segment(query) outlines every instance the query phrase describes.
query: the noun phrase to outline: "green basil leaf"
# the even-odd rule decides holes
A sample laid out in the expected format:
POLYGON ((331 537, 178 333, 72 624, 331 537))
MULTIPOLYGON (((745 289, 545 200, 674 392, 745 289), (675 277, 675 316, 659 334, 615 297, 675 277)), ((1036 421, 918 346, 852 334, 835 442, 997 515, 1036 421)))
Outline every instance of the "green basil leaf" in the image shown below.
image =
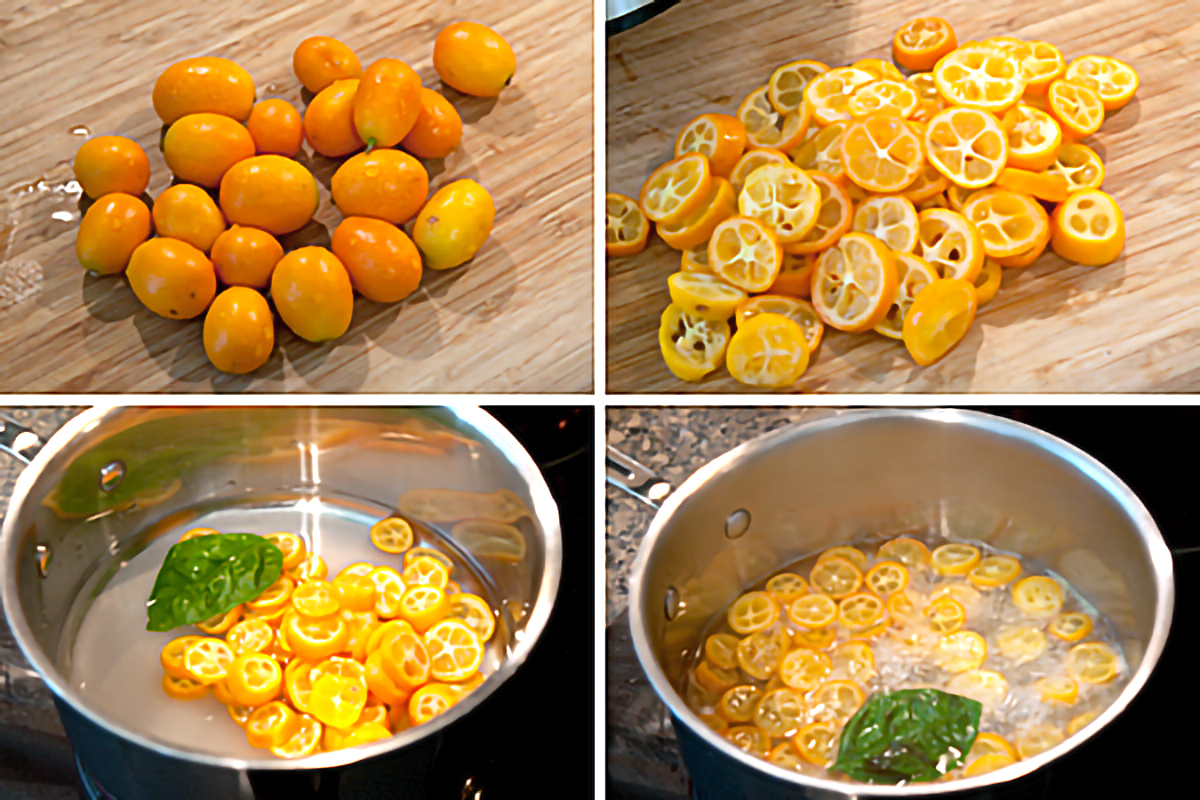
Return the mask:
POLYGON ((982 707, 978 701, 933 689, 911 689, 876 694, 848 721, 841 735, 838 759, 832 768, 862 782, 889 784, 933 781, 962 764, 977 736, 982 707))
POLYGON ((201 536, 177 543, 168 551, 147 603, 148 631, 160 632, 204 621, 257 597, 277 580, 282 571, 283 553, 273 543, 255 534, 233 533, 201 536))

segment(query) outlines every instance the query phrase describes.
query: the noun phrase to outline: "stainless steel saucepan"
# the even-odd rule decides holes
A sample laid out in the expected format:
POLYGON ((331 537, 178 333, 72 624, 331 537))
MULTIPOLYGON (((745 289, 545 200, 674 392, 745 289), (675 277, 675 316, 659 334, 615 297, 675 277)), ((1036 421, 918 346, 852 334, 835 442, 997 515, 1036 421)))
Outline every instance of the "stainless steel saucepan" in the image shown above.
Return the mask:
POLYGON ((7 620, 24 655, 49 687, 79 762, 98 792, 123 800, 275 797, 286 787, 316 788, 335 771, 338 797, 424 798, 427 774, 445 731, 462 722, 521 667, 546 625, 558 587, 561 565, 561 536, 557 506, 532 459, 506 429, 480 409, 308 408, 98 408, 82 412, 44 443, 8 422, 0 426, 5 449, 28 462, 16 485, 0 536, 0 589, 7 620), (96 710, 71 678, 72 645, 89 605, 127 562, 160 537, 177 531, 204 513, 280 506, 295 509, 319 528, 322 512, 353 519, 377 519, 395 510, 401 493, 428 487, 489 494, 505 489, 524 512, 516 524, 526 542, 524 558, 496 560, 455 539, 451 525, 430 524, 487 585, 500 607, 496 636, 508 653, 484 683, 445 714, 379 742, 290 762, 271 757, 230 758, 158 739, 96 710))
MULTIPOLYGON (((1041 768, 1083 744, 1117 716, 1142 689, 1162 652, 1172 616, 1174 589, 1171 556, 1148 510, 1121 480, 1089 455, 1047 433, 994 416, 970 411, 875 409, 850 411, 775 431, 750 441, 701 468, 663 502, 643 540, 630 577, 629 613, 634 650, 654 689, 667 707, 698 799, 752 798, 756 800, 957 795, 993 798, 1031 796, 1029 787, 1047 774, 1041 768), (1049 751, 988 775, 943 783, 878 786, 819 779, 786 770, 739 751, 699 720, 679 695, 687 660, 709 620, 751 583, 804 556, 866 534, 894 535, 923 530, 958 539, 981 541, 1040 560, 1070 581, 1116 628, 1133 675, 1116 700, 1094 722, 1049 751)), ((626 464, 609 470, 639 485, 644 499, 656 488, 660 497, 667 488, 626 464)))

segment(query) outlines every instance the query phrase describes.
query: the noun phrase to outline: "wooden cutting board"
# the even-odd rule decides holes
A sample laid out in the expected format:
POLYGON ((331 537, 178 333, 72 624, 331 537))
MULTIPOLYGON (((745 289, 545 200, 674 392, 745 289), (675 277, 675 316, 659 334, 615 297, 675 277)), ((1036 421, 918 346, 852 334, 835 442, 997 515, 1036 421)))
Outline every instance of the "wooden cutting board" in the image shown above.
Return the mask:
MULTIPOLYGON (((1106 191, 1115 196, 1125 213, 1128 237, 1125 252, 1114 264, 1099 269, 1071 265, 1050 252, 1025 270, 1006 270, 999 295, 982 311, 962 344, 938 366, 916 367, 901 343, 873 334, 850 334, 829 330, 794 390, 834 392, 1120 392, 1196 391, 1200 384, 1200 184, 1200 128, 1194 121, 1200 102, 1196 71, 1200 58, 1200 5, 1194 0, 1071 0, 1055 3, 1008 0, 926 3, 907 0, 710 2, 686 0, 656 18, 608 40, 607 191, 636 196, 645 177, 671 157, 674 137, 682 125, 703 112, 733 113, 749 91, 766 82, 776 66, 795 59, 815 58, 835 67, 866 57, 890 58, 893 32, 911 17, 936 14, 953 22, 960 42, 1005 34, 1053 42, 1070 58, 1090 53, 1121 57, 1141 73, 1139 95, 1086 141, 1107 161, 1106 191)), ((607 261, 607 389, 612 392, 717 392, 750 390, 720 370, 698 385, 680 382, 665 368, 657 342, 658 318, 669 303, 666 278, 678 269, 680 255, 652 236, 652 244, 639 256, 607 261)))
MULTIPOLYGON (((0 230, 0 391, 112 392, 199 391, 335 392, 586 391, 592 386, 593 232, 592 4, 586 0, 531 0, 520 4, 495 0, 294 3, 281 0, 208 0, 36 3, 0 0, 0 80, 6 100, 0 126, 0 187, 7 187, 0 230), (277 322, 276 349, 267 364, 249 376, 225 376, 207 363, 198 320, 182 322, 157 317, 139 304, 123 277, 92 278, 78 266, 73 247, 81 210, 69 163, 88 132, 133 137, 151 156, 151 195, 157 196, 171 181, 158 146, 161 125, 150 104, 153 82, 165 67, 183 58, 207 54, 232 58, 251 72, 260 98, 283 97, 302 109, 301 88, 291 69, 291 53, 301 40, 316 33, 339 37, 354 49, 365 66, 380 56, 395 56, 410 62, 428 87, 444 92, 464 118, 462 147, 443 160, 427 161, 433 191, 457 178, 472 177, 492 192, 498 212, 493 236, 472 264, 446 273, 427 272, 417 293, 398 304, 384 305, 356 298, 352 328, 336 342, 310 345, 277 322), (497 99, 469 98, 443 86, 431 64, 433 40, 442 27, 463 18, 488 24, 507 38, 518 56, 515 83, 497 99)), ((327 242, 340 217, 329 200, 328 184, 339 163, 304 151, 321 185, 322 203, 310 243, 327 242)))

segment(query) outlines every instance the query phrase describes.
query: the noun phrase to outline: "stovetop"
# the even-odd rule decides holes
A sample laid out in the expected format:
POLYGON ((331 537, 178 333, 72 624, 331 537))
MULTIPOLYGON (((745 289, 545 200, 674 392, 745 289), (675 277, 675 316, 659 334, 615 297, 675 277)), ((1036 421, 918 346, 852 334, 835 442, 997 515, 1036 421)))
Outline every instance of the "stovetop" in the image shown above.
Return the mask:
MULTIPOLYGON (((563 539, 563 566, 558 598, 542 638, 522 667, 467 720, 449 730, 433 766, 428 797, 482 800, 559 796, 567 784, 586 795, 594 784, 594 748, 590 745, 594 722, 594 639, 591 622, 594 618, 594 413, 592 408, 503 406, 486 409, 512 432, 539 466, 559 507, 563 539)), ((0 675, 0 799, 73 800, 95 796, 80 783, 73 756, 47 692, 18 670, 0 675)), ((79 410, 39 409, 12 412, 22 422, 47 437, 79 410)), ((6 507, 18 467, 0 460, 0 512, 6 507)), ((310 794, 298 785, 288 798, 337 798, 336 780, 310 794)), ((0 616, 0 648, 10 638, 0 616)))
MULTIPOLYGON (((1035 426, 1077 446, 1109 467, 1139 496, 1156 521, 1174 557, 1176 601, 1170 635, 1163 654, 1147 684, 1122 715, 1091 738, 1087 744, 1048 766, 1048 787, 1038 795, 1046 800, 1167 796, 1171 773, 1187 769, 1195 755, 1195 722, 1200 716, 1200 694, 1195 689, 1200 658, 1194 643, 1200 611, 1200 515, 1194 478, 1183 459, 1200 432, 1200 409, 1183 407, 1037 407, 1014 408, 991 407, 978 409, 1035 426)), ((609 799, 658 798, 669 800, 688 798, 691 789, 664 706, 649 686, 633 652, 624 605, 625 574, 638 540, 653 512, 639 508, 611 486, 607 491, 608 526, 607 731, 607 783, 609 799)), ((795 409, 609 409, 607 440, 671 478, 674 485, 708 460, 759 434, 797 420, 806 413, 795 409)))

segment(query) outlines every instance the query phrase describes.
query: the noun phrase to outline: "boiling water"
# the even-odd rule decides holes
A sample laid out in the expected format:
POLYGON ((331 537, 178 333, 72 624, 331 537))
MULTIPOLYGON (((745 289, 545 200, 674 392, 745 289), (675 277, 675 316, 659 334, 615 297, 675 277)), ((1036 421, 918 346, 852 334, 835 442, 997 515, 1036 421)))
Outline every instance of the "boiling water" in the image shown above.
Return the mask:
MULTIPOLYGON (((963 603, 967 619, 959 630, 980 633, 988 644, 987 658, 976 668, 1000 673, 1007 681, 1008 691, 999 702, 984 703, 979 731, 997 734, 1013 745, 1018 736, 1035 725, 1049 725, 1066 735, 1070 723, 1085 714, 1098 715, 1114 702, 1129 680, 1131 672, 1113 626, 1062 577, 1034 560, 976 541, 966 541, 979 549, 983 558, 993 555, 1009 555, 1021 561, 1022 574, 1001 588, 974 589, 964 576, 943 576, 928 568, 910 570, 910 582, 905 590, 928 599, 945 586, 958 584, 954 597, 963 603), (1037 574, 1053 577, 1063 590, 1063 604, 1059 613, 1083 612, 1092 619, 1095 628, 1079 642, 1066 642, 1046 632, 1048 620, 1031 620, 1012 601, 1011 589, 1018 580, 1037 574), (1119 671, 1116 678, 1105 684, 1078 682, 1079 694, 1075 703, 1044 702, 1036 683, 1040 678, 1065 675, 1063 663, 1070 649, 1083 642, 1104 642, 1118 655, 1119 671), (1037 657, 1017 662, 1001 654, 996 635, 1009 626, 1036 625, 1045 633, 1046 648, 1037 657)), ((954 676, 933 662, 927 653, 904 645, 898 637, 885 633, 869 638, 875 662, 875 675, 860 683, 867 699, 879 692, 931 687, 953 692, 947 685, 954 676)), ((725 633, 739 636, 728 626, 727 607, 712 618, 689 659, 690 666, 680 690, 695 713, 709 715, 717 713, 717 697, 705 691, 694 679, 695 667, 705 660, 704 643, 711 634, 725 633)), ((809 776, 850 781, 845 775, 812 764, 789 762, 788 766, 809 776)), ((820 554, 815 553, 770 573, 794 573, 807 579, 820 554)), ((852 543, 868 555, 868 568, 882 560, 874 554, 884 539, 852 543)), ((769 681, 758 680, 739 669, 739 681, 764 689, 782 686, 777 675, 769 681)), ((922 540, 930 550, 950 541, 938 536, 909 537, 922 540)), ((825 652, 854 637, 839 625, 837 639, 825 652)), ((782 612, 776 624, 795 632, 799 630, 782 612)), ((743 591, 763 590, 769 576, 743 591)), ((840 669, 836 669, 829 679, 847 679, 840 669)), ((962 767, 944 778, 962 777, 962 767)), ((785 740, 772 739, 773 748, 785 740)))
MULTIPOLYGON (((306 497, 260 505, 241 505, 212 509, 179 525, 150 532, 156 537, 141 551, 124 562, 88 607, 86 593, 71 616, 84 615, 72 648, 58 660, 86 703, 106 719, 154 740, 186 750, 226 757, 248 759, 272 758, 248 744, 244 734, 212 694, 191 702, 169 699, 161 689, 162 670, 158 656, 163 646, 177 636, 201 633, 190 626, 163 633, 146 632, 146 602, 166 553, 190 527, 208 527, 223 532, 269 533, 288 530, 302 536, 309 551, 319 554, 328 565, 330 578, 347 565, 361 561, 402 569, 402 556, 383 553, 369 541, 369 526, 389 514, 391 510, 327 497, 306 497)), ((456 562, 452 577, 465 591, 482 596, 494 610, 500 607, 493 587, 450 542, 415 531, 415 544, 437 547, 456 562)), ((496 670, 508 652, 507 626, 500 618, 480 670, 487 676, 496 670)))

